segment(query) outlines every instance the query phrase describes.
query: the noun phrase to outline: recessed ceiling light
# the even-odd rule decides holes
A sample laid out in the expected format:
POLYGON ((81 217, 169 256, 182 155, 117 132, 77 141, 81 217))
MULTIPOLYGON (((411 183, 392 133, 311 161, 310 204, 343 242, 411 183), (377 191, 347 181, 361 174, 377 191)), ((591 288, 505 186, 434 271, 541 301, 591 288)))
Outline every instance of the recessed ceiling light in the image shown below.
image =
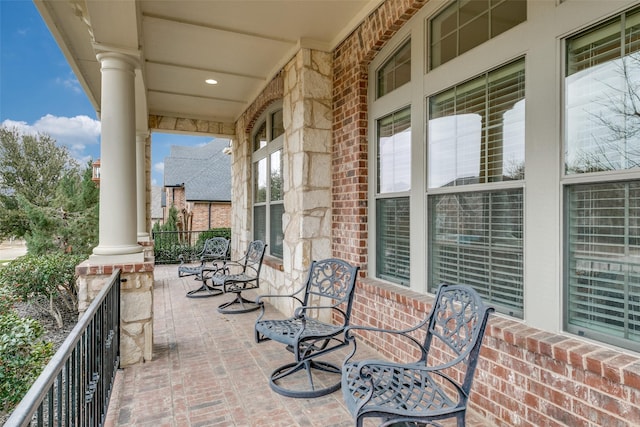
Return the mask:
POLYGON ((213 79, 207 79, 204 81, 208 84, 212 85, 216 85, 218 83, 217 80, 213 79))

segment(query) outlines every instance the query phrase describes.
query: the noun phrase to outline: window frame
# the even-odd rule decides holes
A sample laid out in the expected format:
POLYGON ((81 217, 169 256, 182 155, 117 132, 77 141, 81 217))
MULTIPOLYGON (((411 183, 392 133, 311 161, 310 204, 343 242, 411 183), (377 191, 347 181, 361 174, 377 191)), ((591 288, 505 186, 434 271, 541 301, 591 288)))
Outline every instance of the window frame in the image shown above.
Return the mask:
MULTIPOLYGON (((434 216, 437 212, 433 206, 433 201, 444 196, 471 195, 497 195, 503 192, 520 191, 522 208, 520 220, 521 234, 519 252, 512 247, 508 251, 520 257, 520 264, 516 266, 521 275, 519 288, 513 291, 514 299, 520 298, 522 302, 522 307, 509 306, 491 298, 492 292, 492 286, 488 285, 487 290, 477 289, 486 299, 490 303, 494 305, 497 311, 518 318, 524 318, 524 297, 519 296, 524 293, 524 270, 525 266, 524 249, 524 225, 525 175, 520 179, 493 181, 489 180, 489 175, 483 176, 481 172, 478 177, 478 182, 447 186, 433 186, 429 181, 429 164, 431 159, 427 158, 425 170, 425 179, 427 183, 426 202, 428 207, 425 219, 429 225, 426 254, 428 269, 426 280, 429 292, 435 292, 440 282, 434 276, 437 271, 434 265, 434 260, 437 255, 437 250, 445 245, 437 245, 435 241, 436 235, 434 216)), ((484 82, 481 86, 485 95, 489 95, 492 73, 500 74, 504 70, 508 70, 522 62, 521 70, 524 80, 523 87, 524 93, 523 98, 512 105, 524 100, 526 105, 526 78, 527 61, 525 56, 521 56, 481 72, 442 90, 425 96, 425 135, 428 154, 430 149, 429 123, 431 119, 431 98, 453 90, 454 95, 453 102, 457 104, 458 100, 454 90, 459 87, 464 87, 467 83, 479 81, 484 77, 484 82)), ((481 127, 484 131, 480 136, 480 153, 488 150, 489 141, 486 132, 492 126, 481 121, 481 127)), ((492 244, 485 245, 469 244, 469 251, 483 249, 492 254, 500 251, 492 244)), ((486 96, 484 110, 488 108, 490 98, 486 96)), ((526 135, 526 118, 523 124, 526 135)), ((490 230, 484 230, 488 235, 492 234, 490 230)), ((526 154, 523 160, 526 169, 526 154)), ((453 245, 457 248, 463 245, 453 245)), ((526 145, 526 138, 522 144, 526 145)), ((490 271, 488 275, 493 276, 490 271)), ((482 161, 486 160, 481 156, 482 161)))
MULTIPOLYGON (((580 303, 578 296, 572 300, 571 288, 579 286, 577 273, 574 277, 576 281, 572 282, 572 272, 574 268, 574 260, 578 259, 572 250, 571 232, 574 227, 570 199, 571 192, 577 189, 594 189, 601 185, 622 186, 640 183, 640 167, 599 170, 569 171, 567 165, 567 153, 569 140, 568 118, 567 109, 569 105, 567 83, 568 78, 575 73, 569 73, 569 42, 583 36, 587 36, 600 30, 617 21, 621 30, 616 40, 624 46, 626 16, 632 14, 640 14, 640 7, 634 6, 609 16, 601 18, 596 22, 566 36, 561 39, 562 63, 561 77, 562 95, 562 122, 560 180, 562 192, 562 202, 563 246, 561 254, 562 262, 562 328, 569 333, 604 343, 640 352, 640 339, 634 340, 613 335, 616 327, 612 326, 608 332, 598 327, 595 321, 590 327, 571 318, 571 305, 580 303)), ((612 272, 615 270, 604 270, 594 267, 587 272, 589 284, 584 286, 597 286, 590 283, 597 282, 602 273, 612 272)), ((631 238, 628 228, 623 237, 625 241, 631 238)), ((610 258, 607 269, 617 263, 610 258)), ((624 273, 627 281, 630 274, 626 269, 624 273)), ((640 314, 640 309, 634 312, 636 319, 640 314)), ((596 67, 590 66, 579 70, 583 71, 596 67)), ((594 258, 591 263, 603 263, 594 258)), ((634 284, 625 281, 626 287, 634 284)), ((601 199, 594 199, 595 203, 601 199)), ((640 266, 640 262, 634 265, 640 266)))
MULTIPOLYGON (((411 190, 396 192, 387 192, 379 193, 378 188, 378 120, 408 108, 410 109, 411 147, 415 144, 413 128, 413 121, 415 113, 410 100, 413 79, 421 74, 416 66, 415 55, 422 47, 413 42, 417 39, 410 31, 402 30, 398 35, 395 43, 388 44, 369 66, 369 74, 376 77, 370 79, 368 90, 370 104, 369 137, 371 142, 369 146, 369 198, 370 202, 369 219, 373 231, 369 235, 369 263, 371 276, 384 281, 405 287, 409 285, 406 280, 393 278, 385 275, 381 276, 377 273, 380 267, 377 262, 377 253, 381 249, 377 238, 378 222, 377 210, 378 202, 387 199, 408 198, 411 204, 411 196, 414 192, 413 187, 413 182, 409 183, 411 190), (411 68, 410 81, 381 96, 378 96, 378 72, 386 64, 401 50, 409 43, 410 47, 411 68)), ((410 245, 417 239, 411 239, 410 245)), ((413 181, 413 175, 409 178, 413 181)))
MULTIPOLYGON (((277 248, 282 248, 282 243, 277 245, 272 242, 273 236, 271 212, 274 207, 284 212, 284 198, 283 189, 280 200, 271 200, 271 177, 272 167, 271 160, 274 153, 280 152, 280 176, 283 181, 284 177, 283 175, 284 151, 284 127, 281 128, 282 133, 273 138, 273 120, 274 116, 283 110, 282 101, 276 101, 269 106, 258 118, 251 134, 251 146, 253 150, 251 157, 251 183, 252 205, 252 231, 254 239, 258 237, 255 235, 256 229, 255 216, 256 208, 264 207, 264 216, 265 220, 264 229, 265 235, 264 240, 267 245, 266 254, 281 259, 283 258, 283 253, 278 253, 277 248), (266 161, 266 192, 264 201, 256 202, 258 198, 256 192, 258 186, 256 181, 258 177, 256 169, 261 161, 266 161), (255 139, 264 124, 266 127, 266 142, 264 146, 256 149, 255 139)), ((282 235, 284 241, 284 229, 281 229, 282 235)))
MULTIPOLYGON (((463 0, 451 0, 434 13, 429 15, 426 19, 425 27, 426 27, 425 33, 427 40, 426 47, 428 47, 429 54, 425 55, 425 61, 428 71, 432 71, 462 55, 481 46, 491 40, 527 21, 529 13, 528 4, 529 0, 517 0, 525 3, 525 15, 523 20, 497 34, 493 34, 492 29, 492 16, 496 9, 505 4, 511 0, 505 0, 493 2, 487 2, 488 6, 486 10, 487 20, 487 39, 480 43, 460 52, 460 35, 461 28, 468 27, 473 21, 480 21, 478 16, 471 17, 461 24, 460 21, 460 2, 463 0), (432 54, 434 45, 433 22, 435 20, 450 9, 454 9, 456 20, 455 27, 445 35, 455 34, 455 54, 450 58, 442 62, 442 58, 436 67, 433 65, 434 61, 432 54)), ((442 38, 439 38, 439 42, 442 43, 442 38)))
MULTIPOLYGON (((376 237, 375 266, 376 277, 404 286, 409 286, 410 278, 410 267, 411 263, 410 256, 408 260, 409 268, 407 274, 401 273, 395 275, 383 270, 382 254, 381 253, 382 248, 381 241, 384 240, 381 236, 383 229, 387 229, 386 225, 380 223, 382 216, 379 210, 385 202, 401 201, 407 201, 410 207, 411 193, 411 188, 398 191, 383 191, 380 187, 380 171, 381 169, 379 160, 381 156, 379 152, 380 142, 381 137, 379 133, 380 122, 397 114, 402 114, 408 111, 409 119, 409 130, 412 131, 411 118, 411 105, 407 105, 399 109, 381 117, 377 117, 375 121, 375 146, 372 150, 376 153, 374 161, 375 165, 374 173, 375 177, 374 200, 376 224, 375 233, 376 237)), ((390 268, 393 268, 400 272, 403 264, 401 257, 397 257, 394 262, 390 263, 390 268)), ((407 247, 407 251, 410 255, 411 237, 409 232, 407 247)), ((409 207, 409 225, 411 220, 411 211, 409 207)), ((399 236, 396 233, 396 237, 405 237, 399 236)))

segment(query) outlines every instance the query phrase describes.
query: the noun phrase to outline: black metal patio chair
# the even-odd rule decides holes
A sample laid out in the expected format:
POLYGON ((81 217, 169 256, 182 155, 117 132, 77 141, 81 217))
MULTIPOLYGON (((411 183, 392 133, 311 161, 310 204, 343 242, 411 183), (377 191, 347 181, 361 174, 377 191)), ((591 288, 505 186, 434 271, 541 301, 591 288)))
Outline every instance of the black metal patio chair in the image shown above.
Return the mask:
MULTIPOLYGON (((211 287, 224 293, 235 293, 235 298, 218 306, 218 311, 225 314, 229 314, 244 313, 256 310, 261 307, 255 302, 242 297, 241 293, 246 290, 259 288, 259 277, 264 256, 267 245, 262 240, 254 240, 248 246, 247 251, 244 257, 238 260, 225 261, 222 266, 216 268, 211 275, 206 277, 211 281, 211 287)), ((207 274, 206 267, 203 274, 207 274)))
POLYGON ((377 417, 383 420, 381 426, 406 426, 439 425, 435 421, 456 417, 458 427, 464 426, 467 406, 474 375, 489 314, 495 310, 491 307, 485 306, 477 292, 468 286, 443 284, 439 287, 433 307, 428 317, 413 328, 397 331, 355 326, 347 328, 347 339, 354 342, 353 351, 345 361, 342 370, 342 389, 346 406, 354 418, 356 426, 362 426, 366 417, 377 417), (372 332, 392 334, 387 342, 396 346, 408 344, 421 356, 415 362, 406 364, 377 360, 350 361, 357 351, 355 333, 364 333, 371 337, 372 332), (423 342, 418 338, 421 333, 425 335, 423 342))
POLYGON ((185 260, 181 254, 179 257, 181 263, 178 267, 178 277, 195 276, 195 280, 203 282, 201 287, 187 292, 187 297, 196 298, 209 297, 219 295, 223 293, 221 289, 208 286, 206 283, 208 277, 224 267, 224 262, 229 258, 229 240, 223 237, 213 237, 205 241, 202 251, 190 260, 185 260))
POLYGON ((294 362, 279 367, 270 376, 270 387, 278 393, 289 397, 310 398, 332 393, 340 388, 340 367, 319 358, 338 349, 348 345, 344 337, 345 328, 349 323, 355 285, 359 268, 339 259, 327 259, 312 262, 306 283, 294 293, 285 295, 263 295, 258 297, 256 302, 262 305, 262 311, 255 323, 255 336, 258 343, 269 340, 285 344, 287 349, 294 354, 294 362), (263 299, 288 298, 296 307, 292 317, 285 319, 262 319, 265 313, 263 299), (303 370, 307 377, 301 381, 292 375, 303 370))

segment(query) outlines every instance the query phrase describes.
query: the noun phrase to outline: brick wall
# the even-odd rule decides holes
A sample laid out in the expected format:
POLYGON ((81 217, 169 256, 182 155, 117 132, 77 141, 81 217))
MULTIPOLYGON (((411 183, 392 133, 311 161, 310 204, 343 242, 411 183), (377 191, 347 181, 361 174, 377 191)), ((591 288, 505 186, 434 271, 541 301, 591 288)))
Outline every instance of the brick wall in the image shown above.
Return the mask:
POLYGON ((333 194, 332 209, 333 223, 332 227, 333 249, 334 255, 359 265, 366 271, 368 229, 367 225, 368 159, 368 116, 367 107, 368 65, 383 45, 425 4, 427 0, 391 0, 384 3, 375 11, 342 43, 334 50, 333 104, 334 108, 333 127, 333 140, 334 146, 332 164, 333 194))
MULTIPOLYGON (((191 230, 198 231, 231 226, 231 203, 199 202, 190 202, 189 208, 192 214, 191 219, 191 230)), ((181 218, 181 213, 187 206, 185 199, 185 190, 181 187, 169 187, 165 189, 166 193, 166 206, 164 209, 164 222, 167 219, 170 207, 174 205, 178 211, 178 217, 181 218)))
MULTIPOLYGON (((625 426, 640 425, 640 357, 566 335, 547 332, 528 327, 522 322, 494 314, 490 320, 472 394, 472 407, 486 417, 489 422, 501 426, 625 426)), ((388 0, 373 13, 334 51, 333 126, 333 144, 332 177, 333 181, 332 218, 333 255, 362 266, 361 275, 366 276, 368 253, 368 187, 368 116, 367 105, 368 65, 383 46, 427 1, 413 0, 388 0)), ((353 308, 353 323, 396 329, 412 325, 423 319, 432 302, 432 297, 363 277, 359 282, 353 308)), ((399 360, 408 360, 409 356, 401 349, 384 342, 370 342, 387 356, 399 360)))
POLYGON ((192 230, 207 230, 211 228, 219 228, 223 227, 228 228, 231 224, 231 203, 219 203, 197 202, 192 204, 192 230))
POLYGON ((170 207, 173 205, 179 210, 185 206, 185 191, 183 187, 165 187, 166 197, 166 206, 164 214, 164 220, 166 221, 170 207))
MULTIPOLYGON (((495 314, 490 318, 471 395, 471 407, 486 418, 489 425, 505 426, 546 427, 564 426, 577 427, 616 426, 640 426, 640 358, 633 354, 628 354, 569 336, 551 333, 528 327, 521 322, 495 314)), ((433 301, 433 297, 370 279, 360 279, 354 300, 352 324, 367 324, 382 328, 401 329, 414 325, 425 317, 433 301)), ((371 335, 369 344, 379 349, 384 356, 394 360, 413 360, 403 348, 375 340, 371 335)))

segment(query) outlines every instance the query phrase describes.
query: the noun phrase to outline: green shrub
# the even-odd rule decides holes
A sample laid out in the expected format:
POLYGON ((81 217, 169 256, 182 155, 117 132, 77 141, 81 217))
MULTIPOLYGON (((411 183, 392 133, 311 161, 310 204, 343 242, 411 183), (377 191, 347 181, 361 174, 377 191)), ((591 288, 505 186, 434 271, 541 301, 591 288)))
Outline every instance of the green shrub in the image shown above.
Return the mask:
POLYGON ((21 400, 42 371, 53 354, 52 344, 43 341, 44 329, 37 321, 27 318, 21 318, 14 312, 0 314, 0 410, 9 411, 21 400))
POLYGON ((4 286, 0 286, 0 313, 6 313, 12 310, 17 299, 16 295, 12 291, 10 287, 4 286))
POLYGON ((12 261, 6 266, 0 270, 0 287, 7 287, 21 300, 37 305, 44 311, 50 314, 56 321, 59 327, 64 326, 60 309, 64 305, 69 309, 77 311, 77 296, 75 267, 83 260, 83 256, 65 254, 58 252, 38 256, 28 254, 12 261))
POLYGON ((231 235, 231 228, 214 228, 203 232, 199 234, 196 246, 200 248, 200 249, 204 246, 204 242, 208 239, 215 237, 223 237, 230 241, 231 235))

